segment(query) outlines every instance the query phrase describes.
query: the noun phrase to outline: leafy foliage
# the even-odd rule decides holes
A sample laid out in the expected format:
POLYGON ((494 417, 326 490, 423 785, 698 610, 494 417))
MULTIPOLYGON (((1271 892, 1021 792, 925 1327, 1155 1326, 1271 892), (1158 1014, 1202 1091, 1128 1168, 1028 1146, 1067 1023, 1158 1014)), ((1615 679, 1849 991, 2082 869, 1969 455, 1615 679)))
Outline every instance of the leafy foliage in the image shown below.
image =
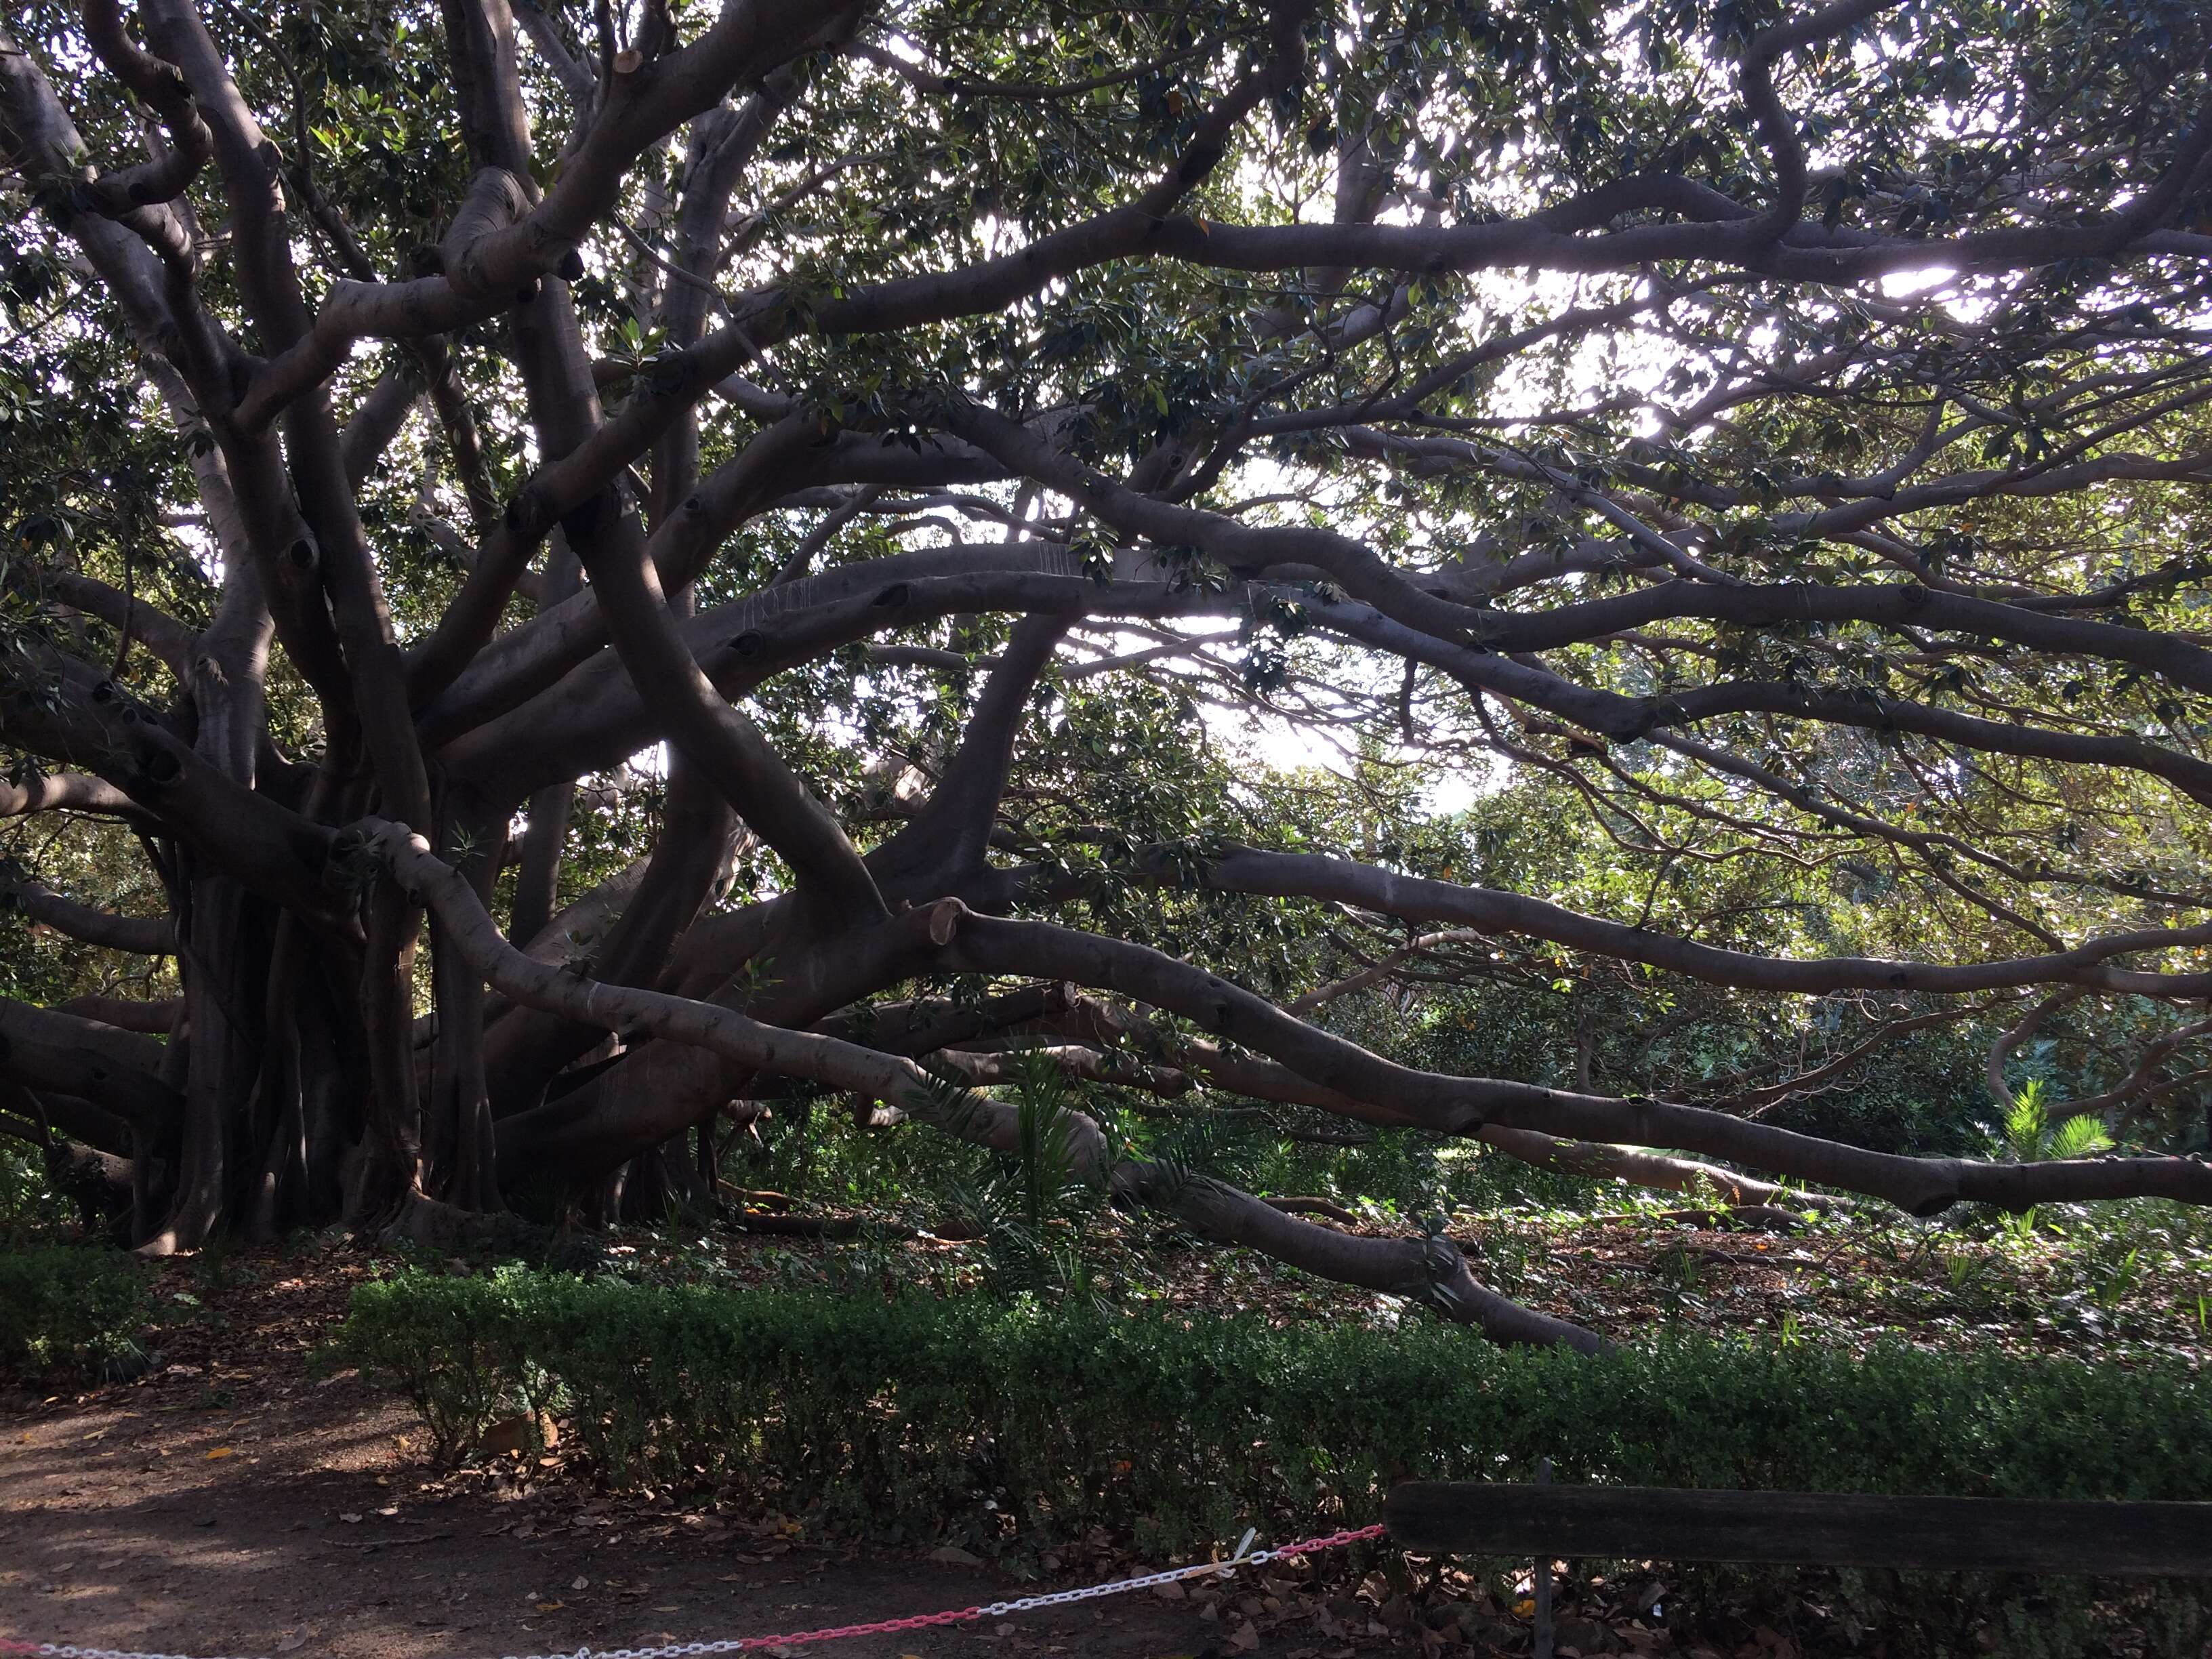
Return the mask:
POLYGON ((2102 1123, 2092 1115, 2075 1115, 2054 1125, 2049 1119, 2047 1085, 2039 1078, 2027 1084, 2016 1096, 2003 1121, 2003 1149, 2016 1161, 2087 1157, 2112 1147, 2113 1141, 2102 1123))
POLYGON ((116 1250, 57 1244, 0 1246, 0 1367, 84 1374, 110 1361, 124 1360, 137 1352, 136 1338, 147 1320, 150 1304, 143 1270, 129 1255, 116 1250))

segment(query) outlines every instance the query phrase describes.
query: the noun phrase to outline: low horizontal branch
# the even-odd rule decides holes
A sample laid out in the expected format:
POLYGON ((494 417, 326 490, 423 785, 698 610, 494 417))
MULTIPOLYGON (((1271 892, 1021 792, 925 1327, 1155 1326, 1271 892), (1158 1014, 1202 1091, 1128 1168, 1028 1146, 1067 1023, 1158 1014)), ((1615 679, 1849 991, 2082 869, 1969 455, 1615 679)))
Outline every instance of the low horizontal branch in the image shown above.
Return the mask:
POLYGON ((0 1077, 35 1090, 82 1098, 140 1125, 160 1126, 174 1121, 182 1112, 183 1096, 158 1075, 164 1048, 152 1039, 56 1011, 0 998, 0 1077))
POLYGON ((1353 1101, 1385 1101, 1401 1120, 1444 1133, 1474 1136, 1491 1125, 1594 1141, 1683 1150, 1886 1200, 1916 1217, 1931 1215, 1960 1202, 1984 1202, 2017 1212, 2043 1203, 2147 1196, 2212 1205, 2212 1163, 2196 1158, 2082 1158, 2014 1164, 1879 1152, 1683 1104, 1582 1094, 1502 1079, 1451 1076, 1402 1066, 1341 1037, 1302 1022, 1246 988, 1149 947, 1042 922, 970 915, 951 929, 948 962, 967 970, 1045 977, 1103 989, 1179 1014, 1202 1029, 1261 1054, 1353 1101))
POLYGON ((2004 1571, 2212 1578, 2212 1503, 2052 1501, 1624 1487, 1407 1482, 1385 1497, 1384 1520, 1393 1541, 1414 1551, 1560 1559, 1753 1563, 1906 1570, 2004 1571))
POLYGON ((184 1008, 182 998, 143 1000, 88 994, 75 996, 54 1005, 54 1011, 115 1027, 125 1031, 159 1036, 170 1034, 184 1008))
POLYGON ((173 954, 176 948, 174 923, 170 916, 146 917, 129 916, 80 903, 64 896, 39 881, 26 879, 9 880, 0 876, 0 899, 12 903, 33 921, 84 943, 137 954, 160 956, 173 954))
POLYGON ((100 778, 77 772, 42 775, 20 784, 0 779, 0 819, 52 811, 73 811, 112 817, 138 817, 143 810, 121 789, 100 778))

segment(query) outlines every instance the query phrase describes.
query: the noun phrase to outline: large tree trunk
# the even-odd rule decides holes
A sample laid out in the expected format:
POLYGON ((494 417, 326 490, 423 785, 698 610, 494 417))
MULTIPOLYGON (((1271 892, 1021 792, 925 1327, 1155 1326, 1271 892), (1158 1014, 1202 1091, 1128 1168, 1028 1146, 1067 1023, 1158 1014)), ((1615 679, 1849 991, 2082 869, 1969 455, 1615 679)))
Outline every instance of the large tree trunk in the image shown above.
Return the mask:
POLYGON ((185 1109, 176 1133, 173 1184, 167 1194, 167 1218, 144 1247, 155 1255, 197 1248, 231 1215, 240 1158, 246 1153, 250 1107, 260 1074, 266 1033, 261 1029, 270 943, 256 914, 258 907, 239 882, 222 875, 189 876, 188 902, 180 936, 185 954, 185 1109))

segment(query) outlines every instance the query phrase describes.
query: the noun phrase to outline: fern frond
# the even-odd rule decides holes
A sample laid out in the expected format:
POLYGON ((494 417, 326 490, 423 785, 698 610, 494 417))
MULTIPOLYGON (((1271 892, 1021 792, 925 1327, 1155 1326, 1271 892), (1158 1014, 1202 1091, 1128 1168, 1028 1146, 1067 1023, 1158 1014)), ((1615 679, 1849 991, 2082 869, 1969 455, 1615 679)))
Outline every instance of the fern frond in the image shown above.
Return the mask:
POLYGON ((2049 1137, 2048 1155, 2055 1158, 2075 1158, 2088 1157, 2111 1149, 2115 1143, 2103 1124, 2094 1117, 2087 1114, 2068 1119, 2049 1137))
POLYGON ((2016 1161, 2033 1161, 2042 1156, 2048 1124, 2045 1086, 2039 1079, 2027 1083, 2018 1092, 2005 1116, 2004 1133, 2008 1146, 2016 1161))

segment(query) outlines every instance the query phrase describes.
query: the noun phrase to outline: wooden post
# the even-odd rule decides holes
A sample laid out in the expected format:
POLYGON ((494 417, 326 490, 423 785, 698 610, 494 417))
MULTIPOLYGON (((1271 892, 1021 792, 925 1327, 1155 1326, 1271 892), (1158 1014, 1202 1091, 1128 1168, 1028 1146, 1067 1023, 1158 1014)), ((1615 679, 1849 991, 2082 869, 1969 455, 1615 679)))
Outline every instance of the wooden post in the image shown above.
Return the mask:
POLYGON ((1388 1493, 1383 1514, 1394 1541, 1417 1552, 1539 1557, 1539 1585, 1552 1559, 1734 1562, 1910 1569, 2063 1573, 2130 1577, 2212 1577, 2212 1503, 2045 1501, 1566 1486, 1407 1482, 1388 1493))
MULTIPOLYGON (((1533 1659, 1553 1659, 1553 1624, 1552 1560, 1541 1549, 1537 1553, 1532 1575, 1533 1618, 1533 1659)), ((1548 1456, 1539 1459, 1535 1478, 1540 1487, 1549 1487, 1553 1468, 1548 1456)))

